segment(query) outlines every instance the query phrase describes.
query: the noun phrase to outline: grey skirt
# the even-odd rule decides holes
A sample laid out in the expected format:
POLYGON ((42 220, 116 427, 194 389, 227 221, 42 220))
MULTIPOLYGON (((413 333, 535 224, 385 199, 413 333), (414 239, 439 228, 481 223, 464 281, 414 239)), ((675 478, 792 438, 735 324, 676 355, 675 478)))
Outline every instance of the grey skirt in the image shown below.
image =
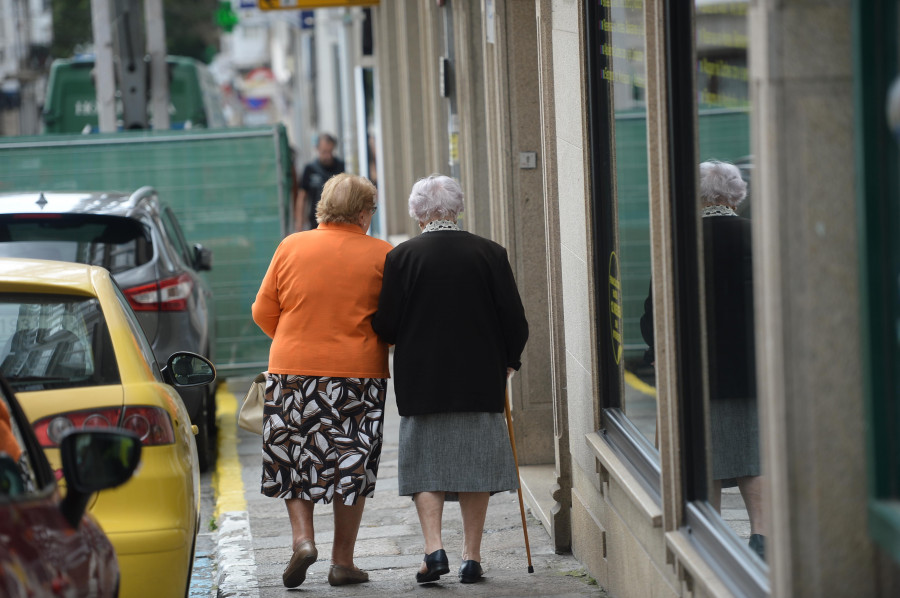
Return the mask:
POLYGON ((458 492, 487 492, 494 493, 518 489, 519 484, 505 418, 502 413, 463 412, 459 413, 441 413, 401 417, 398 472, 399 494, 405 496, 421 492, 445 491, 447 500, 455 500, 458 492))
POLYGON ((723 480, 722 486, 728 488, 736 485, 735 478, 760 475, 759 424, 757 401, 751 398, 731 399, 732 398, 710 400, 710 422, 712 449, 713 480, 723 480))

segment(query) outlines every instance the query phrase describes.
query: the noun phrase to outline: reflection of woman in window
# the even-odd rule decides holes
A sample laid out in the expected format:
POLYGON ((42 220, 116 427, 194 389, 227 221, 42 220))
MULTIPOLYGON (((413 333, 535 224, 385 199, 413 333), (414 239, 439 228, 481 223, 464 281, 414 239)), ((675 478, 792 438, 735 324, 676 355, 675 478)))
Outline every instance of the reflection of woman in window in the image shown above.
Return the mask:
POLYGON ((746 196, 746 182, 742 180, 739 169, 733 164, 711 161, 700 164, 700 193, 703 204, 703 227, 707 293, 707 311, 710 381, 710 427, 712 446, 712 476, 714 487, 710 501, 718 511, 721 506, 721 488, 738 486, 746 506, 751 526, 750 547, 764 559, 765 523, 762 506, 762 485, 759 450, 759 422, 756 397, 751 234, 750 221, 737 215, 735 210, 746 196))

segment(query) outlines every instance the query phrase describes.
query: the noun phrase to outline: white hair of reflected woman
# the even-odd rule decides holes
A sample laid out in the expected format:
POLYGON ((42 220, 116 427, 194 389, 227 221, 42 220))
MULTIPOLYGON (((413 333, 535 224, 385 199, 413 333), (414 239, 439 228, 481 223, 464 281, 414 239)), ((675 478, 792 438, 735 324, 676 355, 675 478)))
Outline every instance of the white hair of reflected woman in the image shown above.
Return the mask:
POLYGON ((699 167, 700 175, 700 196, 703 201, 703 206, 724 205, 735 210, 746 197, 747 184, 741 176, 740 170, 734 164, 713 160, 702 162, 699 167))

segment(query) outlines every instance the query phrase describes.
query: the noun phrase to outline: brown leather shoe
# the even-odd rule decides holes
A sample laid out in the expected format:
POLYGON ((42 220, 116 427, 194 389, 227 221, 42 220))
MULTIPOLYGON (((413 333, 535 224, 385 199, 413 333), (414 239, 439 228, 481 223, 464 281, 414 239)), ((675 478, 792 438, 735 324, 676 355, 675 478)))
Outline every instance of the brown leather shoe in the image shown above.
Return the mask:
POLYGON ((332 564, 328 576, 328 581, 330 585, 335 586, 363 583, 369 581, 369 577, 368 573, 356 568, 348 568, 340 565, 332 564))
POLYGON ((305 541, 295 550, 291 559, 283 574, 283 583, 285 587, 292 588, 301 585, 305 580, 307 569, 317 560, 318 552, 314 545, 311 541, 305 541))

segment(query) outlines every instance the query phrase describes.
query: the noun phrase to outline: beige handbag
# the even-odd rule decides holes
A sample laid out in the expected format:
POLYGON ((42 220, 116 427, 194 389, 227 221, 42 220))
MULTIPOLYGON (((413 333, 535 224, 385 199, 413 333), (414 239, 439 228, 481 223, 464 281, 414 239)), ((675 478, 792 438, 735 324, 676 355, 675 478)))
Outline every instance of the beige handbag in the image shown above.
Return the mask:
POLYGON ((266 373, 260 373, 253 381, 243 401, 239 414, 238 421, 238 425, 242 428, 251 432, 261 435, 263 430, 263 412, 265 397, 266 373))

